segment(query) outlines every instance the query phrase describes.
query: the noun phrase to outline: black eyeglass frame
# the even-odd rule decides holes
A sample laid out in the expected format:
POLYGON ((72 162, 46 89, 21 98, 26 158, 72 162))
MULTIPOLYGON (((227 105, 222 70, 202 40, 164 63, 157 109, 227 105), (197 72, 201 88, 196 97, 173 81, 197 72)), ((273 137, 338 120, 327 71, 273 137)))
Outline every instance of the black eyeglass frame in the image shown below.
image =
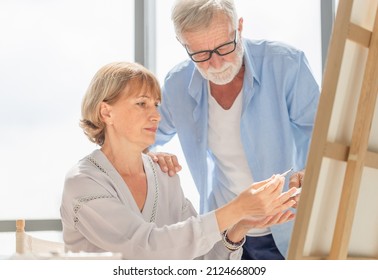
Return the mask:
POLYGON ((204 50, 192 53, 189 52, 187 48, 187 45, 184 45, 187 53, 191 59, 193 61, 197 63, 207 61, 211 59, 213 53, 215 53, 220 56, 224 56, 229 54, 235 51, 237 43, 238 43, 237 36, 238 33, 236 29, 235 32, 235 36, 234 40, 221 45, 216 48, 212 50, 204 50), (208 53, 209 55, 209 57, 207 59, 197 60, 192 57, 195 55, 200 54, 203 53, 208 53), (230 45, 233 44, 234 46, 232 50, 228 52, 224 53, 219 53, 219 51, 218 50, 228 45, 230 45))

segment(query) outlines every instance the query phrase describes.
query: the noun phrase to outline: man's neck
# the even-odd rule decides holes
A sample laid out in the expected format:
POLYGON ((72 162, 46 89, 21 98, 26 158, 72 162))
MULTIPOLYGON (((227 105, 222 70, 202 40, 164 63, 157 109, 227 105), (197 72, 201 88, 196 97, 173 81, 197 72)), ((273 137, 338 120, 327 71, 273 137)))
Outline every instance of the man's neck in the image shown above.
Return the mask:
POLYGON ((210 93, 221 107, 226 110, 230 109, 239 93, 240 93, 243 86, 244 74, 245 67, 243 65, 238 73, 235 77, 230 83, 223 85, 219 85, 215 84, 210 81, 210 93))

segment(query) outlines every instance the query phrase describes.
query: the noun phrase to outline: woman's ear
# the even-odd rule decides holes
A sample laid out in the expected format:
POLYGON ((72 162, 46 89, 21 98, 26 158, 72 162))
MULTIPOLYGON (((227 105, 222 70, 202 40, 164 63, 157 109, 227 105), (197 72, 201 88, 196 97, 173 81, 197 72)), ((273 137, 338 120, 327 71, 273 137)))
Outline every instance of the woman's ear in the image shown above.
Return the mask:
POLYGON ((103 101, 100 105, 100 116, 103 122, 107 124, 108 125, 112 125, 111 110, 111 106, 108 104, 104 102, 103 101))

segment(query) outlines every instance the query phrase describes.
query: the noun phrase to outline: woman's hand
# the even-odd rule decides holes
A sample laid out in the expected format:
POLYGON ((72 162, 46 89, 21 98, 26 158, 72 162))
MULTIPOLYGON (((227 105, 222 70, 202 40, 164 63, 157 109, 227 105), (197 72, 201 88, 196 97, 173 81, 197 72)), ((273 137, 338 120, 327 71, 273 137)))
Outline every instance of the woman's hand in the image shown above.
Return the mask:
POLYGON ((253 217, 253 216, 245 218, 240 221, 234 226, 228 230, 227 235, 230 240, 234 242, 240 241, 247 233, 250 229, 255 228, 264 228, 269 227, 275 225, 284 223, 294 219, 296 215, 292 211, 288 210, 276 214, 272 216, 253 217))
MULTIPOLYGON (((279 175, 275 175, 270 178, 261 182, 254 183, 235 198, 224 206, 215 211, 220 232, 222 232, 227 229, 240 222, 241 220, 250 218, 254 216, 258 216, 262 217, 271 216, 273 220, 260 221, 263 225, 272 222, 284 220, 286 216, 280 216, 280 214, 287 210, 295 204, 295 200, 290 197, 296 192, 297 188, 293 187, 286 192, 282 192, 284 184, 285 178, 279 175)), ((291 217, 290 213, 285 214, 291 217)))
MULTIPOLYGON (((292 188, 298 188, 302 187, 303 180, 305 172, 304 168, 303 170, 295 173, 291 175, 289 183, 289 189, 292 188)), ((299 194, 291 198, 296 202, 293 206, 293 208, 296 208, 298 204, 300 197, 300 195, 299 194)))
POLYGON ((275 225, 284 223, 294 219, 295 218, 295 214, 290 210, 285 210, 287 211, 280 212, 274 215, 270 216, 255 217, 253 216, 245 218, 238 223, 241 226, 247 229, 247 231, 251 229, 252 228, 264 228, 269 227, 275 225))
POLYGON ((153 152, 147 152, 147 154, 151 157, 154 162, 157 162, 163 172, 169 174, 169 176, 173 176, 182 169, 181 165, 179 164, 176 156, 172 154, 160 152, 155 153, 153 152))
POLYGON ((239 204, 242 210, 246 215, 245 217, 256 216, 271 216, 284 211, 291 207, 295 204, 294 200, 289 198, 295 193, 296 189, 295 187, 290 189, 286 192, 282 192, 285 180, 283 176, 278 175, 274 175, 269 179, 259 182, 252 184, 249 188, 244 191, 235 199, 239 204))

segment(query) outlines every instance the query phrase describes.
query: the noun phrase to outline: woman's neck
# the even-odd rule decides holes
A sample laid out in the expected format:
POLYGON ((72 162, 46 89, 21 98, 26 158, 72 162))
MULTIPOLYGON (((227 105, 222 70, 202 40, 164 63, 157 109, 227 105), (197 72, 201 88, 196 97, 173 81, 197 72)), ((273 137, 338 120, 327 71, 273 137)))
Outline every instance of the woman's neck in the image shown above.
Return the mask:
POLYGON ((147 195, 147 180, 143 164, 142 155, 141 157, 142 150, 137 148, 133 148, 128 145, 112 145, 108 143, 104 144, 101 149, 104 154, 108 159, 123 179, 130 191, 134 199, 136 204, 140 211, 143 210, 147 195))
POLYGON ((101 148, 101 150, 118 172, 123 176, 129 176, 144 173, 143 161, 141 155, 142 151, 138 149, 123 148, 116 147, 110 144, 105 143, 101 148))

